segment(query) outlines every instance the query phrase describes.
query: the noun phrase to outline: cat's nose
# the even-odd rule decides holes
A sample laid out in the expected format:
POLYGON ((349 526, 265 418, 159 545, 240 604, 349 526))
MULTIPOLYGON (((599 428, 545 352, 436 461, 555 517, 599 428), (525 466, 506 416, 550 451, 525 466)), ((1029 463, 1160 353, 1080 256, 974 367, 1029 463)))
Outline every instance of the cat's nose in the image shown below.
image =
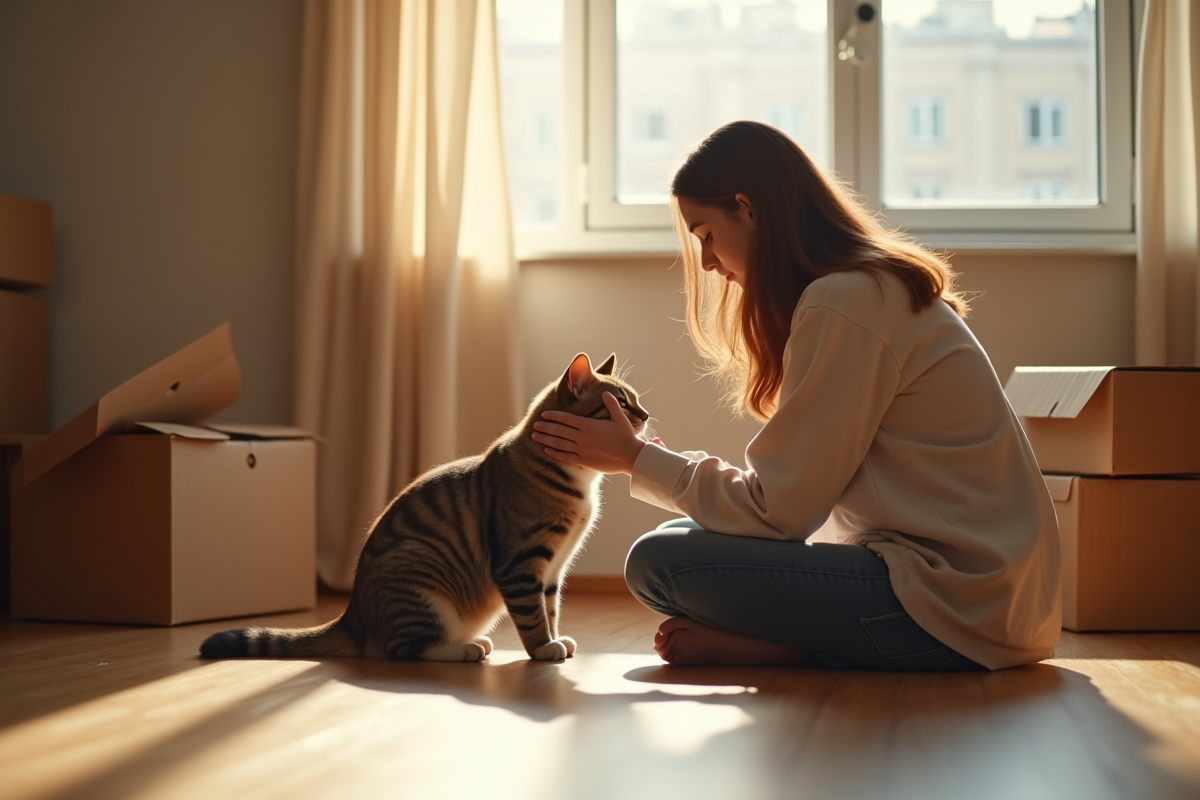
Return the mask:
POLYGON ((643 422, 647 421, 649 416, 647 412, 637 407, 631 407, 630 410, 637 416, 639 420, 643 422))

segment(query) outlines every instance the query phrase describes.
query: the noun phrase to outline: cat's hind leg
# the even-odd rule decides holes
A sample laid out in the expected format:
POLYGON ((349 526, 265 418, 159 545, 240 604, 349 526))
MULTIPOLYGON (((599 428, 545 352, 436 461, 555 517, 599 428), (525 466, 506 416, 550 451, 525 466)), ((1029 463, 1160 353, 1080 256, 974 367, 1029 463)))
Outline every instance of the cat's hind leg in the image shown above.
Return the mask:
POLYGON ((490 651, 478 642, 440 642, 425 649, 421 656, 421 660, 430 661, 453 662, 478 662, 483 660, 490 651))

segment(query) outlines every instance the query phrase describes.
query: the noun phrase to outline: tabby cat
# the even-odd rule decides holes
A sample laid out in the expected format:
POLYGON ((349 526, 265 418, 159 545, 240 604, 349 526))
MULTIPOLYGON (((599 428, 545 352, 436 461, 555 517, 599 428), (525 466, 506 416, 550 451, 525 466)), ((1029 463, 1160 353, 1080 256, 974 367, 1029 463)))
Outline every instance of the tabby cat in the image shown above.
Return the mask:
POLYGON ((561 379, 548 385, 533 401, 523 421, 497 439, 484 453, 439 466, 416 479, 391 502, 372 526, 359 557, 350 601, 343 615, 330 623, 307 629, 248 628, 215 633, 200 646, 202 658, 348 656, 405 660, 481 661, 493 648, 486 634, 506 611, 514 621, 525 649, 532 659, 555 660, 572 656, 577 644, 558 632, 559 588, 576 552, 598 515, 600 472, 552 461, 530 435, 543 410, 559 410, 595 418, 610 418, 601 394, 610 391, 639 435, 644 435, 648 417, 631 386, 613 374, 615 354, 594 371, 586 354, 576 355, 561 379))

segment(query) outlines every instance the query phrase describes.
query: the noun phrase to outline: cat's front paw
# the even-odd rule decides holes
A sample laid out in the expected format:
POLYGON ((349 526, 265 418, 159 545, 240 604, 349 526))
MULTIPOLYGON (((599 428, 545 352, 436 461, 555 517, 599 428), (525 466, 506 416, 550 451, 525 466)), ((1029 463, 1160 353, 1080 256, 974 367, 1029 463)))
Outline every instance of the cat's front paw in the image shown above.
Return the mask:
POLYGON ((559 636, 557 640, 561 642, 567 647, 567 657, 572 657, 577 648, 577 644, 573 638, 566 636, 559 636))
POLYGON ((535 660, 562 660, 568 657, 570 653, 566 644, 560 640, 551 640, 551 641, 535 649, 532 655, 535 660))
POLYGON ((494 644, 490 637, 482 635, 475 639, 475 643, 482 647, 486 655, 490 655, 494 648, 494 644))

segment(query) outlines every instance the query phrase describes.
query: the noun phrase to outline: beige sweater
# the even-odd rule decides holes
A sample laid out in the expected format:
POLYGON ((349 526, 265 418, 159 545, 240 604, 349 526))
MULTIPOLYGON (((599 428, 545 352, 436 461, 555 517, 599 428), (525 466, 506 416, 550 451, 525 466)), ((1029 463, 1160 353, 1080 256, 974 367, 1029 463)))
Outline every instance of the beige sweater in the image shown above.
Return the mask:
POLYGON ((1059 543, 1055 511, 1029 444, 984 350, 957 314, 942 301, 914 315, 907 290, 892 274, 850 271, 817 279, 806 289, 796 309, 785 351, 779 409, 746 447, 746 471, 699 451, 677 453, 654 445, 645 446, 635 464, 630 487, 633 497, 688 516, 706 529, 734 535, 804 541, 828 521, 839 541, 867 546, 885 559, 894 591, 908 613, 928 632, 960 653, 993 670, 1052 657, 1061 626, 1059 543))

